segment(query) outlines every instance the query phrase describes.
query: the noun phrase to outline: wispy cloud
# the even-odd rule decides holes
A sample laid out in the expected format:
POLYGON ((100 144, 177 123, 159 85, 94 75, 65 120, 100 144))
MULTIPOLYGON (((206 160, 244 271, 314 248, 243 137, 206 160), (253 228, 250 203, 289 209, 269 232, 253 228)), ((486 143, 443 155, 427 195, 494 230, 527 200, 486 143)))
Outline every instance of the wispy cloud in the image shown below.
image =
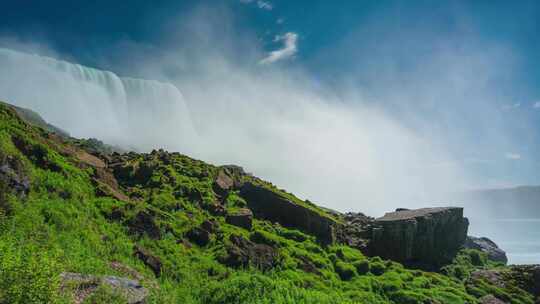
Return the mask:
POLYGON ((274 40, 276 42, 283 42, 283 47, 277 50, 270 52, 267 57, 258 62, 261 64, 270 64, 280 60, 284 60, 293 56, 297 53, 298 49, 297 45, 298 39, 298 34, 292 32, 288 32, 287 34, 281 35, 276 36, 274 40))
POLYGON ((505 155, 506 158, 512 160, 517 160, 521 159, 521 155, 517 153, 509 152, 508 151, 505 155))
POLYGON ((540 101, 536 101, 533 105, 532 107, 535 109, 540 109, 540 101))
POLYGON ((269 1, 257 0, 256 2, 253 0, 240 0, 240 3, 247 4, 256 3, 257 7, 261 9, 268 10, 272 10, 273 8, 273 7, 272 3, 268 2, 269 1))
POLYGON ((260 0, 257 1, 257 6, 262 9, 268 10, 272 10, 273 9, 273 5, 269 2, 260 0))
POLYGON ((277 24, 283 24, 285 21, 285 19, 283 18, 278 18, 276 21, 277 24))

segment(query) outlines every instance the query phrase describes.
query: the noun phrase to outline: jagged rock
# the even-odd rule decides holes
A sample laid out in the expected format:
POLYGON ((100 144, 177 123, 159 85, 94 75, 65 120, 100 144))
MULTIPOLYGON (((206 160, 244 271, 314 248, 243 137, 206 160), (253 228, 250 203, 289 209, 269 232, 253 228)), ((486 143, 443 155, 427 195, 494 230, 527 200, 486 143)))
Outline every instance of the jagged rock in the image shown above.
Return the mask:
POLYGON ((367 247, 372 235, 372 224, 375 218, 368 217, 361 213, 347 213, 342 215, 343 225, 339 226, 337 232, 337 238, 339 242, 358 249, 367 254, 367 247))
POLYGON ((102 285, 108 286, 112 291, 117 293, 124 297, 128 304, 143 304, 148 296, 149 295, 149 291, 141 285, 138 281, 120 277, 112 276, 103 276, 85 275, 77 273, 70 273, 66 272, 61 274, 61 284, 63 289, 74 288, 75 293, 74 298, 74 303, 81 303, 102 285))
POLYGON ((338 224, 330 217, 301 205, 296 204, 285 197, 262 186, 247 181, 241 188, 240 194, 246 201, 249 207, 253 212, 255 217, 277 222, 286 227, 295 228, 315 236, 323 243, 329 244, 335 242, 335 227, 338 224))
POLYGON ((210 212, 210 214, 217 216, 223 216, 227 213, 225 208, 223 205, 216 203, 212 204, 203 205, 204 208, 210 212))
POLYGON ((468 221, 463 215, 463 208, 447 207, 445 208, 426 208, 414 210, 401 211, 388 213, 384 216, 375 220, 373 224, 372 237, 369 247, 369 254, 397 261, 424 267, 438 267, 451 261, 459 249, 464 243, 467 235, 468 221))
POLYGON ((198 227, 194 227, 196 228, 193 228, 187 232, 187 236, 189 240, 196 244, 200 246, 205 246, 209 243, 211 239, 210 234, 211 236, 210 232, 204 229, 198 227))
POLYGON ((134 251, 134 256, 141 260, 141 261, 153 271, 156 277, 158 277, 161 275, 162 263, 159 257, 158 257, 154 255, 144 248, 139 246, 135 246, 134 251))
POLYGON ((506 264, 508 260, 505 252, 497 246, 494 242, 489 239, 485 237, 477 238, 479 237, 468 236, 465 243, 465 248, 474 249, 479 250, 488 254, 488 258, 494 261, 499 262, 506 264))
POLYGON ((226 196, 230 189, 231 190, 234 186, 234 181, 232 177, 228 175, 226 171, 222 169, 220 170, 219 170, 213 185, 214 192, 218 195, 222 197, 226 196))
POLYGON ((479 299, 480 304, 507 304, 507 303, 499 299, 492 295, 487 295, 479 299))
POLYGON ((244 208, 243 208, 227 215, 226 218, 226 222, 229 224, 247 229, 247 230, 251 230, 252 226, 252 222, 253 214, 251 210, 244 208))
POLYGON ((513 265, 510 269, 509 279, 517 283, 519 287, 535 296, 540 298, 540 265, 513 265))
POLYGON ((231 244, 226 247, 227 255, 219 258, 218 260, 223 264, 230 267, 247 267, 251 265, 264 271, 269 270, 277 266, 278 260, 278 254, 277 250, 270 246, 265 244, 257 244, 237 235, 231 235, 229 238, 231 244))
POLYGON ((475 270, 471 275, 469 280, 471 281, 475 281, 482 280, 487 282, 498 287, 503 288, 507 285, 506 284, 505 278, 502 272, 498 270, 475 270))
POLYGON ((155 239, 161 239, 161 232, 159 227, 155 221, 154 215, 150 214, 149 211, 140 211, 133 219, 129 221, 128 225, 131 233, 139 235, 147 234, 150 238, 155 239))
POLYGON ((206 220, 201 223, 200 227, 210 233, 215 233, 218 229, 219 231, 219 224, 217 221, 213 220, 206 220))

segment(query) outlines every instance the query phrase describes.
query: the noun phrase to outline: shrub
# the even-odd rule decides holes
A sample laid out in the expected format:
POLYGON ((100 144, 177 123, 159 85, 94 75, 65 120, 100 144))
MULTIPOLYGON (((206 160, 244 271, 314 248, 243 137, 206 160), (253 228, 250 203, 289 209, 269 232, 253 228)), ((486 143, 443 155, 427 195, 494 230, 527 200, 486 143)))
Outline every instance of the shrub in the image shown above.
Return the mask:
POLYGON ((367 274, 370 270, 370 265, 368 260, 361 260, 359 261, 353 262, 352 264, 356 269, 356 270, 359 275, 363 275, 367 274))
POLYGON ((375 262, 370 264, 370 269, 371 273, 378 276, 383 274, 385 272, 386 268, 383 262, 375 262))
POLYGON ((352 265, 348 263, 340 261, 337 261, 334 266, 335 268, 336 273, 339 275, 342 280, 347 281, 351 279, 355 276, 355 267, 352 265))

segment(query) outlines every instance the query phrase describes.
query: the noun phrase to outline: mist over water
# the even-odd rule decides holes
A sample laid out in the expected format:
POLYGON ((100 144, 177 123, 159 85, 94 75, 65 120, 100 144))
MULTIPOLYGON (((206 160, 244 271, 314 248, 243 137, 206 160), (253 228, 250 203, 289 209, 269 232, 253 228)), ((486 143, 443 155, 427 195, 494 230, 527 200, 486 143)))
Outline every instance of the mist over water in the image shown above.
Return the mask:
POLYGON ((37 111, 49 122, 63 128, 75 137, 95 137, 130 149, 132 141, 136 143, 133 148, 147 150, 159 145, 168 147, 163 139, 173 136, 188 138, 196 136, 187 107, 180 91, 173 85, 156 81, 120 77, 112 72, 99 70, 43 56, 27 54, 7 49, 0 48, 0 64, 2 68, 0 75, 0 88, 2 92, 0 98, 11 103, 37 111), (162 127, 158 134, 148 126, 158 122, 162 127), (145 145, 136 139, 145 137, 145 145))

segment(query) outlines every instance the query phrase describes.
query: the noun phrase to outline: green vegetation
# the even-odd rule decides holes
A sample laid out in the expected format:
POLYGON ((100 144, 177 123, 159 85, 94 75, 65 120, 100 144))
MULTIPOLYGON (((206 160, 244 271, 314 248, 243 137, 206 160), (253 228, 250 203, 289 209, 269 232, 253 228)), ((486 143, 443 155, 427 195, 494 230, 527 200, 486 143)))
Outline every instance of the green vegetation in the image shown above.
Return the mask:
MULTIPOLYGON (((360 251, 343 245, 321 246, 313 236, 269 222, 254 219, 252 231, 227 224, 223 215, 212 211, 212 206, 222 198, 227 208, 243 208, 247 203, 233 191, 224 198, 215 193, 212 185, 219 168, 180 154, 155 151, 150 154, 125 153, 122 165, 113 168, 118 185, 99 169, 81 160, 72 143, 49 138, 44 130, 25 124, 10 108, 0 105, 0 160, 8 157, 23 165, 18 173, 29 178, 31 186, 27 195, 9 191, 0 191, 0 303, 69 303, 71 297, 69 289, 62 288, 60 273, 69 272, 97 275, 114 275, 139 280, 150 292, 148 303, 395 303, 403 304, 429 303, 477 303, 480 297, 489 293, 510 299, 512 303, 532 303, 532 298, 516 287, 501 289, 481 279, 468 284, 473 269, 496 268, 479 252, 465 251, 440 274, 408 269, 397 263, 364 256, 360 251), (276 253, 273 267, 265 268, 256 262, 233 268, 222 262, 229 252, 234 237, 240 237, 247 242, 276 253), (210 219, 213 224, 209 239, 201 247, 189 239, 190 232, 210 219), (136 248, 144 248, 145 253, 160 260, 160 267, 154 267, 135 253, 136 248), (121 200, 117 193, 124 192, 127 199, 121 200)), ((112 290, 101 287, 83 303, 122 303, 123 299, 112 290)), ((281 190, 275 190, 294 201, 329 217, 334 216, 281 190)), ((6 189, 6 183, 0 179, 0 189, 6 189)))

